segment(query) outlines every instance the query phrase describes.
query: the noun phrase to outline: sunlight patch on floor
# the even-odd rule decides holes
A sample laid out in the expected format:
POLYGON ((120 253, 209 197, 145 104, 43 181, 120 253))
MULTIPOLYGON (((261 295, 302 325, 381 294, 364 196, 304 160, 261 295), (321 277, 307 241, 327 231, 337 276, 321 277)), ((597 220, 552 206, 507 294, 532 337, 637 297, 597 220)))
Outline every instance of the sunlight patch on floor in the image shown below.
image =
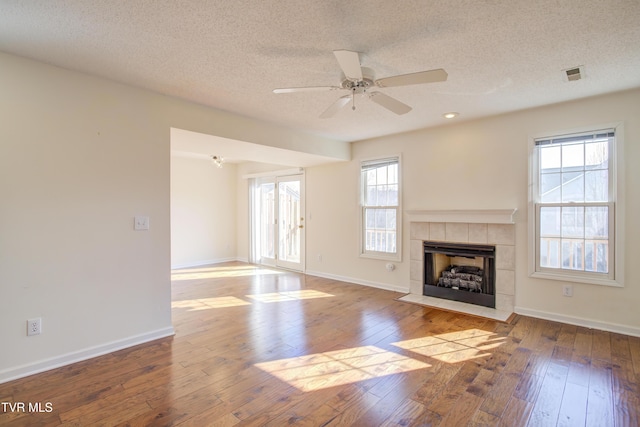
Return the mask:
POLYGON ((265 303, 289 301, 330 297, 334 297, 334 295, 316 290, 306 289, 307 290, 285 291, 270 293, 246 295, 246 297, 265 303))
POLYGON ((456 363, 478 358, 487 357, 491 355, 490 350, 498 347, 504 343, 506 337, 500 336, 490 332, 477 329, 469 329, 467 330, 423 337, 394 343, 391 345, 425 356, 431 357, 437 360, 449 363, 456 363))
POLYGON ((171 276, 172 281, 203 279, 250 276, 269 275, 278 275, 285 274, 285 272, 266 268, 254 266, 221 266, 219 267, 209 267, 193 268, 177 269, 172 271, 171 276))
POLYGON ((255 366, 284 381, 304 392, 312 391, 371 379, 394 374, 429 368, 432 365, 399 354, 381 349, 374 346, 364 346, 309 355, 255 364, 255 366))
POLYGON ((196 299, 176 301, 172 301, 172 308, 185 308, 189 311, 196 311, 217 308, 233 307, 250 305, 251 303, 232 296, 228 296, 224 297, 220 297, 196 299))

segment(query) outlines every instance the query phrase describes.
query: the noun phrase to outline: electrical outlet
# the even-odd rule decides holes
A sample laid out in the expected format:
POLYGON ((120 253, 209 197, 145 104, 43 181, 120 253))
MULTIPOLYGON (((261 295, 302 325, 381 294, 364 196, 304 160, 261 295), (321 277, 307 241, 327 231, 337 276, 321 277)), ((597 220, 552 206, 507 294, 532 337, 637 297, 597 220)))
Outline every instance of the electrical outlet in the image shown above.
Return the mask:
POLYGON ((134 219, 134 229, 138 231, 145 230, 149 230, 149 217, 147 216, 135 216, 134 219))
POLYGON ((572 297, 573 295, 573 289, 572 285, 563 285, 562 292, 563 292, 563 296, 568 297, 572 297))
POLYGON ((42 333, 42 322, 41 318, 33 318, 35 319, 31 319, 27 320, 27 335, 29 336, 38 335, 42 333))
POLYGON ((320 254, 317 255, 317 260, 320 262, 322 262, 322 255, 320 254))

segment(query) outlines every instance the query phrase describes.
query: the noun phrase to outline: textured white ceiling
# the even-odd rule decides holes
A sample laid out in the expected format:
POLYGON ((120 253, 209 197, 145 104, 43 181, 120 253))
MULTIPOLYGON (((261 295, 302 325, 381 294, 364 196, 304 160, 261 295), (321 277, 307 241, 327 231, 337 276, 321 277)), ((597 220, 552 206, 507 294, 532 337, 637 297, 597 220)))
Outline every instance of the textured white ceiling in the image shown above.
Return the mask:
POLYGON ((119 81, 225 110, 341 140, 352 141, 442 124, 444 112, 459 111, 458 121, 632 88, 640 86, 640 0, 502 0, 400 1, 248 0, 185 1, 167 0, 57 0, 45 1, 1 0, 0 5, 0 50, 119 81), (317 118, 342 92, 272 94, 273 87, 339 85, 341 73, 332 51, 340 48, 361 52, 361 65, 375 69, 376 78, 444 67, 450 77, 446 82, 381 90, 414 108, 406 115, 398 116, 365 99, 357 101, 357 109, 345 108, 332 119, 317 118), (584 64, 587 78, 571 83, 564 81, 562 70, 584 64))

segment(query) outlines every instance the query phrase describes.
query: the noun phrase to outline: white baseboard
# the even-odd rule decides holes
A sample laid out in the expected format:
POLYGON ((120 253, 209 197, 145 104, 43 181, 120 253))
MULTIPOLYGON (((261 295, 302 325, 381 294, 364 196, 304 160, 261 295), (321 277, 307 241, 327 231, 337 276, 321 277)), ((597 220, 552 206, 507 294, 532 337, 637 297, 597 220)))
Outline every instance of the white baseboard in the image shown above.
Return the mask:
POLYGON ((0 371, 0 384, 10 381, 46 371, 82 361, 148 342, 176 334, 172 326, 154 331, 107 343, 43 360, 7 369, 0 371))
POLYGON ((225 263, 223 262, 243 261, 235 257, 225 257, 227 258, 222 258, 206 260, 194 261, 193 262, 171 265, 171 270, 177 269, 192 268, 204 266, 214 264, 225 263))
POLYGON ((360 285, 372 287, 380 289, 393 291, 397 292, 408 293, 409 291, 408 287, 403 287, 382 283, 363 280, 358 278, 336 275, 323 272, 315 271, 310 271, 308 270, 304 272, 307 275, 320 277, 335 280, 352 283, 360 285))
POLYGON ((640 337, 640 328, 632 326, 618 324, 571 316, 554 313, 519 307, 515 307, 515 312, 519 314, 542 319, 595 329, 633 336, 640 337))

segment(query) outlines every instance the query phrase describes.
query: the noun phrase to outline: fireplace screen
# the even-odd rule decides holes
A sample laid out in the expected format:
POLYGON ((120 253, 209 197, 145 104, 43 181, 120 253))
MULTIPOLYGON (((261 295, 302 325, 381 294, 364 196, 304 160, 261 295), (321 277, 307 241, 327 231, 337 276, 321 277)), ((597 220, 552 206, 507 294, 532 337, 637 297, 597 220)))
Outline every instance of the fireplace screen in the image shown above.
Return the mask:
POLYGON ((424 241, 424 295, 465 302, 495 308, 495 246, 486 245, 464 244, 424 241))

